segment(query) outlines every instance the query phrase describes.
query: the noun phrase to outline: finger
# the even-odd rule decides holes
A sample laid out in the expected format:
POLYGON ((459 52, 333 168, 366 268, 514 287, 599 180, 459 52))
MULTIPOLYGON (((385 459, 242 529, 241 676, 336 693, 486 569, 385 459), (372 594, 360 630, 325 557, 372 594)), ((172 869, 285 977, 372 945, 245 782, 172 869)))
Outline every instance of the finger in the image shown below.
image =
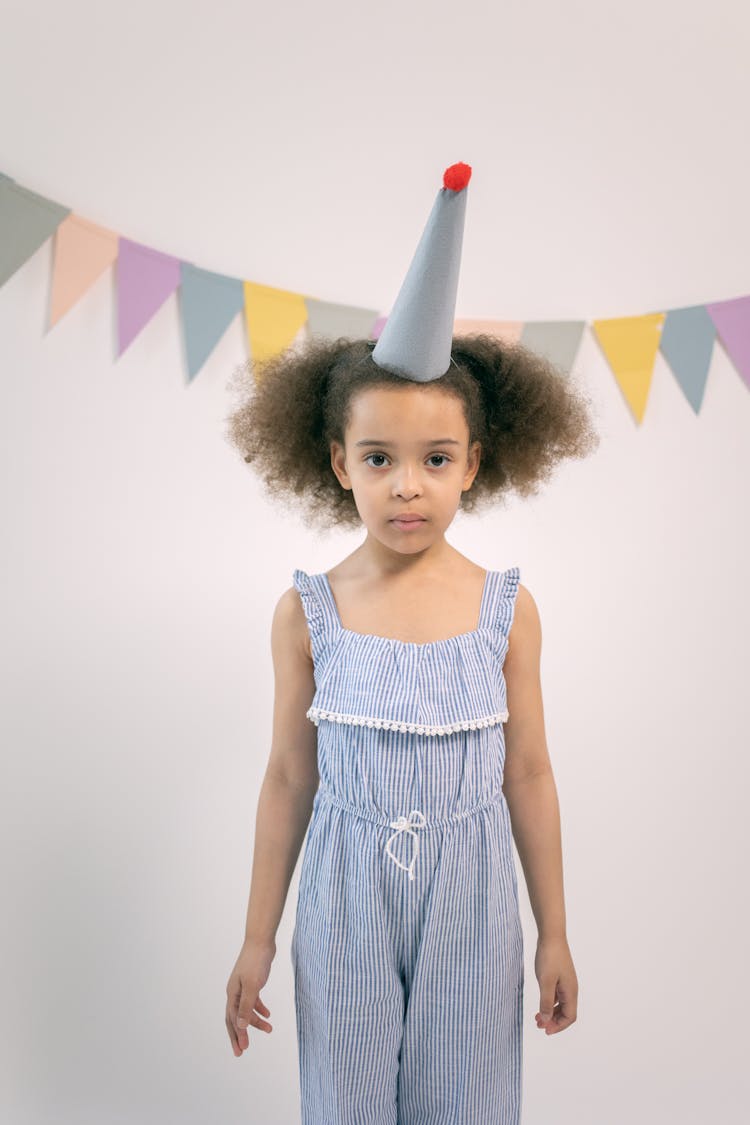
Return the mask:
POLYGON ((562 1005, 558 1004, 553 1012, 551 1020, 545 1025, 540 1024, 540 1028, 543 1026, 547 1035, 554 1034, 565 1029, 575 1021, 575 1014, 571 1014, 564 1009, 562 1005))
POLYGON ((228 1010, 225 1017, 225 1022, 235 1056, 241 1056, 243 1048, 239 1044, 235 1030, 233 1019, 228 1010))
POLYGON ((557 980, 554 977, 540 981, 540 1009, 537 1015, 537 1021, 546 1024, 552 1019, 555 1004, 557 980))
POLYGON ((571 981, 563 977, 557 982, 556 995, 558 1002, 555 1007, 552 1020, 548 1027, 548 1033, 555 1033, 568 1027, 577 1019, 578 986, 577 980, 571 981))
POLYGON ((577 1016, 576 1007, 569 1002, 563 999, 554 1014, 552 1024, 551 1033, 555 1033, 564 1029, 571 1025, 576 1020, 577 1016))
POLYGON ((227 1012, 230 1014, 233 1024, 236 1020, 239 1006, 242 994, 242 985, 240 979, 234 978, 227 988, 227 1012), (230 991, 231 985, 235 986, 230 991))
POLYGON ((241 987, 232 987, 234 981, 231 980, 227 987, 227 1001, 225 1017, 225 1022, 235 1056, 241 1055, 243 1050, 248 1044, 241 1045, 238 1040, 235 1025, 241 992, 241 987))
POLYGON ((241 981, 231 994, 228 989, 227 1024, 235 1048, 235 1054, 241 1054, 249 1045, 247 1030, 238 1026, 238 1015, 242 994, 241 981))
POLYGON ((255 1013, 254 1008, 261 1008, 265 1014, 271 1013, 257 996, 254 1003, 249 995, 244 992, 239 1004, 236 1022, 237 1030, 241 1033, 246 1030, 249 1026, 253 1026, 268 1033, 272 1032, 272 1026, 255 1013))

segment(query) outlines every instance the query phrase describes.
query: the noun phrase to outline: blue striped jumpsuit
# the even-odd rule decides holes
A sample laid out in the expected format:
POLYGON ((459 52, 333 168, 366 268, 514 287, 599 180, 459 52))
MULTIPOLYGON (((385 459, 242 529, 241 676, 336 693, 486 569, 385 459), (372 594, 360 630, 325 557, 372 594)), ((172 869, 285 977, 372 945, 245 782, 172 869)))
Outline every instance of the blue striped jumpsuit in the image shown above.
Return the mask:
POLYGON ((316 691, 306 716, 318 726, 319 785, 306 838, 291 949, 294 983, 303 1125, 519 1125, 522 1082, 523 946, 509 810, 502 789, 505 753, 503 722, 508 719, 504 665, 519 579, 519 568, 486 572, 478 628, 437 642, 413 643, 344 629, 326 574, 293 571, 311 638, 316 691))

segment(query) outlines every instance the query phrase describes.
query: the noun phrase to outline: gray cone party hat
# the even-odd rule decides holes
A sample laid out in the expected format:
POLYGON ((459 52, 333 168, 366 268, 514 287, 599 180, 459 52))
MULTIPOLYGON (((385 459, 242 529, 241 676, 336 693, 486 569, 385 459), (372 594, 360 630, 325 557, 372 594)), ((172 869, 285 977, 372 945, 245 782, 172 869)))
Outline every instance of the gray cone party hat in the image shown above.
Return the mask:
POLYGON ((433 381, 446 374, 450 366, 456 300, 466 208, 467 188, 472 170, 468 164, 456 163, 444 172, 444 186, 439 192, 410 266, 395 303, 372 352, 373 361, 384 369, 419 382, 433 381))

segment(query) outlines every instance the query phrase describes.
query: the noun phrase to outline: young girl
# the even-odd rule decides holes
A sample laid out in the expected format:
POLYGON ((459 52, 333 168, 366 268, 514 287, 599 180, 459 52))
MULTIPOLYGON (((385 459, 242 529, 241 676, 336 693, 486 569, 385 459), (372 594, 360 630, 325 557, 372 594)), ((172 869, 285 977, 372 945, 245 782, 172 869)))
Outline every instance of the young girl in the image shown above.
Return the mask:
MULTIPOLYGON (((327 572, 309 574, 299 568, 275 607, 271 640, 276 682, 272 747, 258 805, 253 869, 245 939, 227 986, 226 1027, 236 1057, 249 1047, 248 1027, 272 1031, 261 995, 276 953, 275 935, 306 833, 292 946, 303 1125, 445 1123, 515 1125, 520 1121, 524 963, 513 844, 517 846, 538 931, 534 968, 541 992, 536 1024, 549 1036, 576 1020, 578 984, 566 934, 558 800, 545 738, 540 673, 541 629, 537 607, 516 566, 486 570, 449 545, 445 536, 457 511, 477 512, 514 490, 529 496, 562 457, 582 457, 597 445, 585 400, 547 359, 487 336, 451 337, 457 271, 435 261, 429 224, 408 277, 421 276, 410 297, 406 282, 380 341, 316 341, 267 362, 231 418, 230 437, 261 474, 276 501, 291 494, 320 527, 365 527, 363 543, 327 572), (444 281, 442 324, 417 334, 406 323, 436 276, 444 281)), ((432 225, 435 238, 464 216, 441 211, 432 225)))

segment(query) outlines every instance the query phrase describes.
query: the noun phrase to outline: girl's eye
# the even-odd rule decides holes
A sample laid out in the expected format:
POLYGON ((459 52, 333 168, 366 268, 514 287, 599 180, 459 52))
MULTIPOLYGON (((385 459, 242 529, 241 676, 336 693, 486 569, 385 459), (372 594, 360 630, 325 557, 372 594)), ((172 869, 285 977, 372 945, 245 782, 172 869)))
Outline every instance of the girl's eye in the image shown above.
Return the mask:
MULTIPOLYGON (((446 454, 433 454, 427 459, 431 461, 435 458, 440 458, 444 462, 450 460, 446 454)), ((386 455, 379 453, 372 453, 365 458, 365 463, 369 463, 370 458, 385 458, 386 455)), ((372 466, 376 468, 382 467, 380 464, 372 466)), ((442 467, 441 465, 437 465, 436 468, 442 467)))

